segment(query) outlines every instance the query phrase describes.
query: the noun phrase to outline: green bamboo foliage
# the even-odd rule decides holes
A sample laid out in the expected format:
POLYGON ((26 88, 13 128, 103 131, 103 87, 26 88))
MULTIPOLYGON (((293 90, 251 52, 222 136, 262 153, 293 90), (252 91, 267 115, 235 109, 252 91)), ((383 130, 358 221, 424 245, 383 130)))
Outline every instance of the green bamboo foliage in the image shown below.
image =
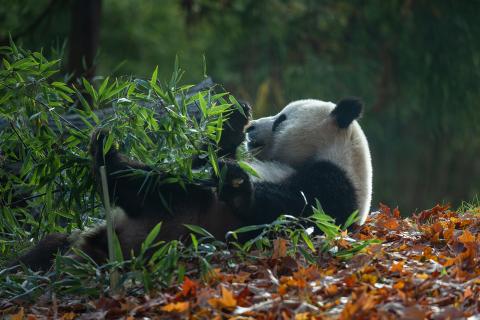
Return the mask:
MULTIPOLYGON (((100 77, 91 82, 81 79, 68 83, 59 78, 60 60, 48 60, 39 52, 31 52, 18 48, 11 42, 11 46, 0 48, 4 56, 0 70, 0 211, 0 255, 7 256, 19 239, 27 240, 40 238, 46 233, 55 231, 68 232, 75 228, 83 228, 102 216, 100 200, 95 193, 88 152, 89 137, 94 128, 98 127, 110 131, 105 147, 108 151, 116 141, 121 141, 121 150, 133 158, 154 166, 157 170, 144 177, 145 181, 142 188, 148 189, 164 183, 187 183, 211 176, 211 164, 199 170, 192 170, 192 159, 199 157, 209 159, 216 165, 216 145, 220 139, 222 125, 232 107, 231 99, 228 93, 215 93, 213 89, 188 96, 189 85, 180 85, 183 72, 176 61, 171 81, 162 84, 157 78, 157 68, 150 79, 116 78, 100 77), (186 110, 196 104, 202 113, 196 117, 186 110), (171 178, 162 180, 159 172, 170 172, 171 178), (102 111, 106 115, 100 119, 102 111)), ((146 173, 132 170, 122 174, 135 175, 146 173)))

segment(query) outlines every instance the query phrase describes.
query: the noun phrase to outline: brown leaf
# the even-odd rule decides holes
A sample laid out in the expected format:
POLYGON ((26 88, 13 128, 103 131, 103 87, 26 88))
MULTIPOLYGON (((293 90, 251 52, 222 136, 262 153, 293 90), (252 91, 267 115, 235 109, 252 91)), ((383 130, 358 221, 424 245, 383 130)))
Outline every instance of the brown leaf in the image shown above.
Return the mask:
POLYGON ((243 307, 249 306, 251 304, 249 300, 248 299, 254 295, 249 289, 248 287, 245 287, 237 294, 235 298, 237 302, 237 305, 239 305, 243 307))
POLYGON ((398 207, 396 207, 393 211, 393 217, 399 219, 401 218, 400 212, 398 207))
POLYGON ((287 255, 287 240, 282 238, 278 238, 273 241, 274 247, 272 257, 272 259, 276 259, 284 257, 287 255))

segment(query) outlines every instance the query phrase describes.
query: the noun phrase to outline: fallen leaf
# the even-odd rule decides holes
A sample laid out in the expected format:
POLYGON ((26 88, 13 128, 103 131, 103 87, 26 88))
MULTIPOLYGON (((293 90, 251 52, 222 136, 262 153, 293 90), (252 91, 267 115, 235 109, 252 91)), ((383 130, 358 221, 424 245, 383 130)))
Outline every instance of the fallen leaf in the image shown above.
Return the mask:
POLYGON ((459 241, 464 244, 475 242, 475 237, 470 231, 466 230, 464 230, 463 234, 460 236, 458 238, 459 241))
POLYGON ((356 278, 355 274, 351 274, 351 275, 345 278, 344 281, 347 287, 351 287, 354 286, 354 285, 357 281, 357 276, 356 278))
POLYGON ((466 288, 464 292, 463 297, 465 299, 471 297, 473 294, 473 292, 470 286, 466 288))
POLYGON ((24 318, 25 312, 23 307, 21 307, 17 313, 10 316, 10 320, 23 320, 24 318))
POLYGON ((222 295, 220 298, 213 298, 208 300, 209 304, 215 308, 224 308, 231 309, 236 307, 237 306, 237 302, 232 292, 227 289, 223 286, 221 287, 222 295))
POLYGON ((429 278, 429 275, 425 273, 418 273, 420 274, 416 274, 416 277, 420 279, 425 280, 429 278))
POLYGON ((399 225, 399 224, 398 220, 394 218, 390 218, 390 219, 384 221, 383 226, 388 229, 393 230, 394 230, 398 229, 399 225))
POLYGON ((390 272, 395 272, 402 273, 404 265, 404 263, 402 260, 401 262, 395 263, 393 263, 390 269, 390 272))
POLYGON ((287 255, 287 240, 282 238, 278 238, 273 241, 273 243, 274 247, 272 257, 272 259, 276 259, 284 257, 287 255))
POLYGON ((398 289, 403 289, 405 285, 405 283, 404 282, 400 280, 401 281, 396 282, 393 286, 393 288, 398 289))
POLYGON ((304 313, 299 313, 295 315, 295 320, 308 320, 313 318, 311 317, 309 312, 302 312, 304 313))
POLYGON ((76 318, 78 316, 73 312, 70 312, 63 314, 61 318, 63 320, 72 320, 76 318))
POLYGON ((338 289, 337 285, 333 284, 325 288, 325 291, 327 295, 332 296, 336 295, 338 293, 338 289))
POLYGON ((182 294, 185 298, 186 297, 189 295, 194 296, 196 295, 196 291, 198 287, 198 283, 196 281, 192 281, 190 278, 186 277, 185 276, 182 286, 182 294))
POLYGON ((186 311, 189 307, 189 302, 173 302, 175 303, 170 303, 162 307, 161 306, 161 310, 168 312, 176 312, 180 313, 186 311))

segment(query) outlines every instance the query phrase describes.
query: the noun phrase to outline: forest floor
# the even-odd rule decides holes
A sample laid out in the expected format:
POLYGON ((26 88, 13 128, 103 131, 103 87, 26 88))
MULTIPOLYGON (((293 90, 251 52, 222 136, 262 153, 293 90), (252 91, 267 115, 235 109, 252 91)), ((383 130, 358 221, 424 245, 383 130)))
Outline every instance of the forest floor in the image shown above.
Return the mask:
POLYGON ((276 238, 270 257, 245 258, 232 269, 229 261, 216 261, 208 277, 199 280, 198 271, 187 272, 183 282, 147 295, 130 295, 121 294, 86 300, 74 297, 42 298, 31 304, 0 300, 0 317, 7 314, 12 320, 53 318, 66 319, 178 319, 348 319, 479 319, 480 309, 480 208, 471 208, 462 213, 439 205, 407 218, 402 218, 399 211, 382 205, 380 211, 372 213, 363 226, 336 241, 334 248, 348 248, 351 240, 379 239, 379 243, 371 244, 352 257, 347 259, 316 250, 315 263, 310 263, 296 250, 292 250, 292 239, 276 238))

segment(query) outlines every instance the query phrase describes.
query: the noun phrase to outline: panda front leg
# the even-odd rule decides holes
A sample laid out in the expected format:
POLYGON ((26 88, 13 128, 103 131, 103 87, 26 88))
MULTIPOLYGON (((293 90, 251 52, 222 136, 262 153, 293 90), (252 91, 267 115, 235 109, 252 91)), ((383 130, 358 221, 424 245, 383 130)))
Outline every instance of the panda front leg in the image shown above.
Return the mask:
POLYGON ((235 160, 219 160, 220 177, 218 180, 218 196, 220 200, 225 202, 239 217, 245 216, 249 216, 252 209, 254 197, 254 187, 250 177, 239 165, 235 160))
MULTIPOLYGON (((235 213, 238 218, 241 219, 244 225, 250 225, 267 224, 272 222, 282 214, 287 214, 297 216, 301 215, 310 209, 305 197, 304 187, 296 181, 298 173, 293 173, 280 181, 272 182, 261 179, 252 180, 249 174, 242 169, 237 162, 229 160, 227 161, 220 161, 219 165, 224 177, 220 184, 219 193, 219 199, 225 202, 235 213)), ((315 177, 310 179, 315 182, 315 177)))

